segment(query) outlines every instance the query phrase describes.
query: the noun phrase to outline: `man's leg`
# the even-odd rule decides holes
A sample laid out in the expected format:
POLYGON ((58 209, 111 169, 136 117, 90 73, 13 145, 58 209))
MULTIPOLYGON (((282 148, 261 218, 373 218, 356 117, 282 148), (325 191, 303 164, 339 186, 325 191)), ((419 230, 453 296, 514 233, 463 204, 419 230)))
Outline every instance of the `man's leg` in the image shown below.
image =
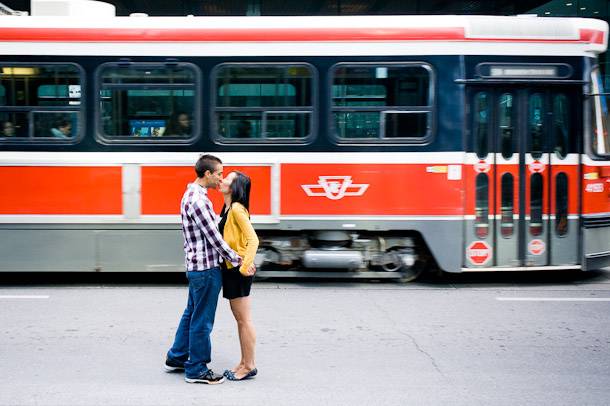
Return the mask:
POLYGON ((211 360, 211 342, 210 337, 213 327, 220 289, 222 284, 222 278, 220 268, 216 267, 202 272, 196 272, 197 275, 189 275, 189 279, 193 280, 192 290, 193 308, 191 319, 189 341, 189 359, 185 364, 186 378, 193 378, 204 374, 208 369, 207 365, 211 360))
POLYGON ((193 309, 193 297, 191 283, 189 279, 189 291, 187 304, 180 321, 176 333, 174 342, 167 354, 168 359, 175 362, 183 364, 189 359, 189 334, 193 309))

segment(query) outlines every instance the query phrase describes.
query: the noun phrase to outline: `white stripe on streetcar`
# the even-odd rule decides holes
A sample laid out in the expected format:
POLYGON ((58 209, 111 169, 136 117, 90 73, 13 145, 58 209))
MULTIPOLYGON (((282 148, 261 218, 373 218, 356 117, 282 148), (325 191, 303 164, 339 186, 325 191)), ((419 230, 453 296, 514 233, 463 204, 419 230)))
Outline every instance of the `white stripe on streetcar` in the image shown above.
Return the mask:
POLYGON ((610 298, 572 298, 568 297, 564 298, 535 297, 534 297, 496 297, 496 300, 501 301, 544 301, 553 302, 557 301, 558 302, 562 301, 569 302, 610 302, 610 298))
POLYGON ((47 299, 51 296, 47 295, 0 295, 0 299, 47 299))

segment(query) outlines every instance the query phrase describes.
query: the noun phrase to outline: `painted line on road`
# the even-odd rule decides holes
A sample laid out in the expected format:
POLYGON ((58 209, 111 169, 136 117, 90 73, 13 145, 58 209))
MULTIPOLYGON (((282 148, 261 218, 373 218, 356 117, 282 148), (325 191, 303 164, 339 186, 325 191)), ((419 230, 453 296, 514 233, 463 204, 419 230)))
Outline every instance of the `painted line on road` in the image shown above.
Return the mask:
POLYGON ((561 301, 568 302, 610 302, 610 298, 572 298, 568 297, 564 298, 535 297, 534 297, 496 297, 496 300, 501 301, 543 301, 556 302, 554 301, 561 302, 561 301))
POLYGON ((50 295, 0 295, 0 299, 49 299, 50 295))

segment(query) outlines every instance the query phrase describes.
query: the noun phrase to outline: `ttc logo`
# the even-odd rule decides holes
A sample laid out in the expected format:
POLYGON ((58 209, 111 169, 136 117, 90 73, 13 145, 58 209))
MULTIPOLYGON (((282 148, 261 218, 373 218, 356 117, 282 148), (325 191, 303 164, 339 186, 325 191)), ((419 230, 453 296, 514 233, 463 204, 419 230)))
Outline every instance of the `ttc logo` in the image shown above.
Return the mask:
POLYGON ((324 196, 331 200, 339 200, 346 196, 362 196, 368 188, 370 184, 353 184, 352 181, 351 176, 319 176, 318 180, 318 184, 300 185, 308 196, 324 196))

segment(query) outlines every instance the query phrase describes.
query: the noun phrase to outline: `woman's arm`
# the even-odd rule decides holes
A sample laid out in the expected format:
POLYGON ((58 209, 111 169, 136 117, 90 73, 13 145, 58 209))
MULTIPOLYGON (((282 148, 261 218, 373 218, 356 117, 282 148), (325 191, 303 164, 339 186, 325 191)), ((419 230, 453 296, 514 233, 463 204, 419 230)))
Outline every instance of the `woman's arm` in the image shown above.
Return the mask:
POLYGON ((232 210, 239 228, 245 237, 247 242, 246 251, 243 256, 243 260, 240 269, 240 274, 247 276, 249 275, 248 270, 253 263, 259 246, 259 240, 249 218, 247 210, 240 204, 233 204, 232 210))

